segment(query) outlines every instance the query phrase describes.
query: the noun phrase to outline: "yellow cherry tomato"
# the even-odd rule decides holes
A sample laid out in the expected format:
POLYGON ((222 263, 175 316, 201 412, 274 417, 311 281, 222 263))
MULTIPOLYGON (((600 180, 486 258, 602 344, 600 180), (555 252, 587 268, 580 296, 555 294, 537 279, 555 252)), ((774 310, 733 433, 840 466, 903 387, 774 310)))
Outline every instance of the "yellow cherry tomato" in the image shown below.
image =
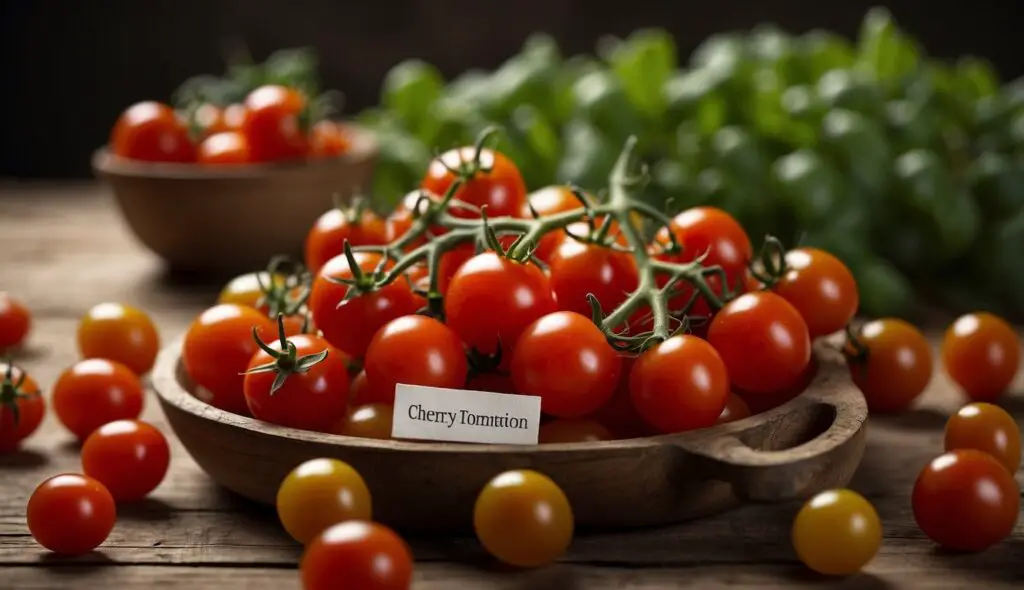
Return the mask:
POLYGON ((498 475, 487 484, 478 497, 474 509, 474 526, 478 539, 487 551, 502 562, 519 567, 539 567, 553 562, 565 553, 573 537, 574 521, 571 507, 566 496, 559 486, 546 476, 531 470, 513 470, 498 475))
POLYGON ((874 556, 880 547, 882 536, 880 519, 874 507, 862 496, 848 489, 837 489, 822 492, 810 499, 798 513, 792 527, 792 542, 801 561, 808 567, 821 574, 843 576, 859 572, 874 556))
POLYGON ((334 430, 335 433, 348 436, 386 440, 391 438, 393 419, 393 406, 385 404, 367 404, 353 408, 342 422, 338 424, 334 430))
POLYGON ((370 520, 372 510, 370 493, 363 478, 354 468, 339 460, 322 458, 308 461, 298 466, 284 479, 277 494, 276 505, 280 521, 288 533, 300 543, 307 544, 332 525, 351 520, 370 520))
POLYGON ((101 303, 90 309, 80 321, 77 331, 77 338, 79 350, 83 359, 100 358, 118 362, 126 366, 138 375, 144 375, 152 369, 160 344, 159 336, 156 327, 148 315, 133 307, 117 303, 101 303))
MULTIPOLYGON (((265 271, 242 274, 236 277, 227 283, 219 293, 217 304, 231 303, 259 309, 260 301, 264 294, 260 282, 269 286, 269 274, 265 271)), ((278 285, 283 284, 284 278, 280 275, 274 275, 274 284, 278 285)))
POLYGON ((975 449, 991 455, 1006 467, 1011 474, 1015 474, 1021 464, 1021 444, 1020 429, 1014 417, 998 406, 983 402, 975 402, 964 406, 947 421, 944 436, 945 450, 950 451, 958 449, 975 449))

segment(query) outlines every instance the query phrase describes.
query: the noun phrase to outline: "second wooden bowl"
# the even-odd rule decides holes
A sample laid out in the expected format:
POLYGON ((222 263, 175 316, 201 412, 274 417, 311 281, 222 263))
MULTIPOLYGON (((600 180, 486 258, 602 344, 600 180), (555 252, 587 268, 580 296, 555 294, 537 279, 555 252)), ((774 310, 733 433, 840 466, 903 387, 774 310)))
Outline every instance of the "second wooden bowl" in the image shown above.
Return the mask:
POLYGON ((577 525, 589 527, 632 527, 667 524, 719 512, 742 501, 774 501, 802 498, 818 491, 848 484, 861 459, 865 442, 866 403, 851 381, 839 352, 823 346, 816 348, 819 370, 806 391, 781 407, 737 422, 686 433, 620 441, 527 446, 378 441, 285 428, 219 410, 192 396, 193 387, 180 362, 180 340, 163 349, 153 375, 154 387, 170 425, 192 457, 218 484, 258 502, 273 505, 280 482, 297 465, 312 458, 329 457, 347 461, 363 475, 372 493, 374 519, 401 529, 420 531, 462 531, 470 529, 475 496, 492 477, 508 469, 531 468, 546 474, 561 486, 571 502, 577 525))

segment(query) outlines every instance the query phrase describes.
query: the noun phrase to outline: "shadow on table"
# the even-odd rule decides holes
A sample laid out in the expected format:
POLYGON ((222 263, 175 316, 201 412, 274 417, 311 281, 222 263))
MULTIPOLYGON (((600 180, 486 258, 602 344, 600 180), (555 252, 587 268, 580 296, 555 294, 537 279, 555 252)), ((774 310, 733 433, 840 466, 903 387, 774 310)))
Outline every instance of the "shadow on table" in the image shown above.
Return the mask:
POLYGON ((66 556, 48 552, 41 555, 39 560, 40 564, 55 573, 62 574, 83 575, 116 564, 114 560, 100 550, 95 550, 85 554, 76 556, 66 556))
POLYGON ((785 574, 793 583, 798 584, 802 587, 808 587, 814 585, 820 585, 831 589, 882 590, 893 590, 897 587, 883 578, 870 573, 862 572, 843 578, 837 578, 816 573, 802 566, 795 566, 785 574))
POLYGON ((965 572, 962 577, 993 582, 1012 582, 1019 583, 1024 577, 1024 562, 1021 558, 1024 553, 1024 538, 1010 538, 982 552, 974 553, 959 552, 938 547, 932 550, 931 555, 937 565, 951 570, 965 572))
POLYGON ((30 449, 21 449, 12 453, 0 454, 0 468, 6 469, 23 470, 30 470, 38 468, 48 463, 48 459, 46 455, 30 449))
POLYGON ((870 418, 871 423, 882 424, 896 429, 916 431, 942 431, 949 417, 948 415, 932 408, 916 408, 905 411, 889 414, 872 414, 870 418))
POLYGON ((150 522, 166 520, 172 517, 175 511, 173 507, 161 500, 154 498, 146 498, 139 501, 121 503, 118 507, 117 515, 119 519, 134 521, 150 522))

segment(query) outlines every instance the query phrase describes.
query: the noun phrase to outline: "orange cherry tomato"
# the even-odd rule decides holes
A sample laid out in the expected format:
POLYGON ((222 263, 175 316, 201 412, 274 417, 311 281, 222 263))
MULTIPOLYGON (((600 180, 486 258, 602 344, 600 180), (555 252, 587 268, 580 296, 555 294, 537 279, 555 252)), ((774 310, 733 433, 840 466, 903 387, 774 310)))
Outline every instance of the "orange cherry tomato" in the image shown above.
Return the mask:
POLYGON ((157 428, 146 422, 135 420, 117 420, 103 425, 89 435, 82 447, 82 464, 84 473, 102 483, 117 502, 142 500, 160 485, 168 471, 170 456, 169 446, 165 437, 157 428))
POLYGON ((384 396, 380 401, 393 404, 396 387, 399 383, 440 388, 460 388, 465 384, 467 376, 467 361, 463 343, 452 329, 435 319, 420 315, 407 315, 393 320, 381 327, 376 333, 368 346, 365 358, 366 377, 376 392, 384 396))
POLYGON ((614 438, 612 434, 606 427, 595 421, 582 419, 558 419, 541 425, 539 429, 539 444, 545 444, 607 441, 614 438))
POLYGON ((812 570, 825 575, 846 576, 858 572, 875 556, 882 542, 882 527, 877 511, 864 497, 848 489, 823 491, 806 502, 794 521, 791 534, 794 547, 801 561, 812 570))
POLYGON ((351 141, 340 124, 330 120, 321 120, 314 124, 310 131, 310 140, 311 144, 310 155, 317 158, 324 158, 337 157, 343 155, 351 149, 351 141))
POLYGON ((162 162, 190 162, 195 160, 195 149, 188 135, 188 130, 170 106, 152 101, 147 101, 132 105, 120 116, 113 128, 109 142, 111 152, 118 156, 135 160, 162 162))
POLYGON ((76 555, 88 553, 104 542, 112 530, 116 519, 115 501, 109 492, 100 482, 86 475, 74 474, 60 474, 45 481, 31 494, 26 511, 29 531, 39 544, 53 552, 66 555, 76 555))
POLYGON ((199 146, 197 154, 197 163, 211 165, 230 165, 245 164, 250 162, 250 152, 248 141, 244 135, 237 131, 222 131, 206 137, 199 146))
POLYGON ((871 412, 891 412, 905 410, 917 399, 930 382, 933 371, 931 346, 920 331, 903 320, 889 318, 870 321, 862 326, 856 336, 856 346, 848 343, 847 348, 854 351, 858 346, 864 348, 864 355, 849 356, 848 363, 853 381, 862 392, 871 412))
MULTIPOLYGON (((524 210, 520 217, 531 218, 530 205, 539 216, 550 216, 558 213, 582 209, 582 205, 568 186, 548 186, 528 195, 528 199, 524 204, 524 210)), ((538 259, 546 262, 564 236, 564 232, 549 232, 540 239, 534 254, 538 259)))
POLYGON ((144 404, 144 395, 140 378, 127 367, 117 362, 105 359, 88 359, 79 362, 63 372, 53 386, 52 397, 53 409, 59 421, 82 442, 97 429, 105 424, 118 420, 129 420, 139 418, 144 404))
POLYGON ((45 414, 46 403, 35 380, 25 372, 11 364, 0 362, 0 454, 9 453, 17 450, 21 442, 37 430, 45 414))
POLYGON ((309 139, 300 121, 301 115, 307 107, 307 99, 297 90, 278 85, 266 85, 255 89, 245 99, 245 116, 240 129, 248 140, 250 157, 253 162, 269 162, 301 158, 307 155, 310 148, 309 139))
POLYGON ((1016 375, 1020 365, 1021 352, 1018 334, 1002 319, 989 313, 981 312, 964 315, 956 320, 946 331, 942 346, 942 362, 951 379, 961 387, 969 398, 975 401, 994 401, 1006 392, 1016 375))
POLYGON ((31 313, 23 304, 5 292, 0 292, 0 351, 17 347, 25 341, 31 326, 31 313))
MULTIPOLYGON (((267 272, 253 272, 237 276, 225 285, 218 296, 217 303, 222 304, 236 304, 254 308, 264 313, 267 313, 267 306, 262 303, 264 293, 261 283, 269 286, 271 279, 267 272)), ((286 279, 281 275, 274 275, 273 280, 274 285, 283 285, 286 279)))
POLYGON ((1004 465, 1011 474, 1015 474, 1021 464, 1021 442, 1020 429, 1015 419, 1005 410, 987 402, 975 402, 964 406, 946 422, 944 440, 946 451, 961 449, 973 449, 988 453, 1004 465))
MULTIPOLYGON (((521 215, 526 198, 526 186, 516 164, 503 154, 489 149, 481 149, 479 155, 480 169, 457 189, 454 199, 478 208, 486 206, 488 217, 517 216, 521 215)), ((446 193, 457 178, 449 169, 460 170, 471 164, 475 155, 473 146, 450 150, 431 161, 421 187, 441 197, 446 193)), ((449 211, 453 216, 475 218, 477 214, 462 208, 453 208, 449 211)))
POLYGON ((773 290, 793 305, 806 321, 811 339, 834 333, 843 329, 855 315, 859 304, 859 294, 857 285, 851 272, 840 260, 828 252, 814 248, 798 248, 785 253, 785 273, 773 290))
POLYGON ((737 421, 752 416, 751 411, 746 402, 741 397, 734 393, 730 393, 725 406, 718 418, 716 424, 722 424, 737 421))
POLYGON ((356 405, 344 420, 340 421, 333 430, 337 434, 356 437, 386 440, 392 438, 393 414, 393 405, 378 403, 356 405))
POLYGON ((307 544, 332 525, 349 520, 370 520, 372 513, 370 492, 360 474, 348 464, 336 459, 320 458, 306 461, 291 471, 280 485, 276 498, 277 513, 284 528, 298 542, 307 544))
POLYGON ((531 470, 516 470, 502 473, 491 480, 480 493, 474 506, 474 529, 479 540, 488 552, 502 562, 519 567, 539 567, 553 562, 564 554, 572 540, 574 528, 573 513, 568 500, 561 488, 545 475, 531 470))
POLYGON ((156 328, 149 316, 134 307, 116 303, 102 303, 91 308, 81 320, 77 329, 77 338, 79 350, 83 359, 102 358, 116 361, 126 366, 138 375, 143 375, 149 372, 152 368, 160 348, 160 339, 156 328))
POLYGON ((365 521, 351 520, 330 527, 308 545, 300 563, 301 578, 304 590, 338 590, 345 587, 354 590, 409 590, 412 581, 413 561, 411 553, 405 542, 390 529, 380 524, 365 521))
POLYGON ((315 273, 330 259, 343 253, 344 242, 348 241, 351 247, 386 244, 386 230, 384 221, 368 207, 361 210, 352 209, 346 210, 334 208, 321 215, 314 224, 306 238, 305 245, 305 263, 310 272, 315 273))

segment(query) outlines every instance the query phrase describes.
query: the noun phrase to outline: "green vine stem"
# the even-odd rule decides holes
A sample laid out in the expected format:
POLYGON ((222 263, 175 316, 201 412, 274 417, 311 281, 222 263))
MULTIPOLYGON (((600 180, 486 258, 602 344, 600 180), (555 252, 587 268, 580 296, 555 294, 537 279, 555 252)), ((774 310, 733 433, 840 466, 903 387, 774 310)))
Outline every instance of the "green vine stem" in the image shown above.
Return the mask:
POLYGON ((298 373, 303 373, 324 360, 328 355, 328 349, 312 354, 299 357, 295 344, 287 338, 284 323, 284 314, 278 314, 277 318, 278 332, 281 350, 276 350, 262 341, 255 326, 252 330, 253 338, 261 350, 273 359, 272 361, 252 368, 244 373, 253 374, 265 372, 276 372, 277 374, 271 386, 270 395, 274 395, 284 384, 290 375, 298 373))

